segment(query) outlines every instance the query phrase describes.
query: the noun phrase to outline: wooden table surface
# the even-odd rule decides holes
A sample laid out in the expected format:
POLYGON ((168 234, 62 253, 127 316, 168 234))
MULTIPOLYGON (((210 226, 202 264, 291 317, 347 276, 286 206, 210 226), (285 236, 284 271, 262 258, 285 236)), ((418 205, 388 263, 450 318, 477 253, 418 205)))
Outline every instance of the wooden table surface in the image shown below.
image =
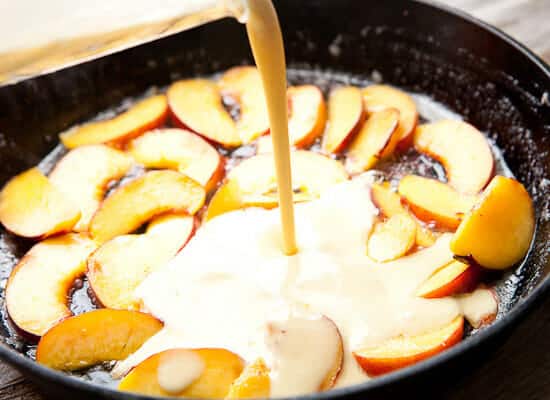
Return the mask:
MULTIPOLYGON (((521 324, 498 352, 471 376, 467 378, 450 393, 443 398, 454 400, 535 400, 550 399, 550 299, 548 299, 521 324)), ((528 46, 548 62, 550 62, 550 0, 444 0, 442 2, 464 10, 500 28, 528 46)), ((0 400, 45 400, 20 374, 8 365, 0 362, 0 400)))

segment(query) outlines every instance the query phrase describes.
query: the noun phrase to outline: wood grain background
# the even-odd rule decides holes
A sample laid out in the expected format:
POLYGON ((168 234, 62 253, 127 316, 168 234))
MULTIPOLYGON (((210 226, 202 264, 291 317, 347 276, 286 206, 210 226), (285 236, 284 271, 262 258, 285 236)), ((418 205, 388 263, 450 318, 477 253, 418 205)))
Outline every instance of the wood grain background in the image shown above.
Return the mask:
MULTIPOLYGON (((544 400, 550 399, 550 299, 548 299, 519 326, 501 349, 489 360, 470 376, 460 382, 446 396, 438 396, 439 399, 460 400, 544 400)), ((548 62, 550 62, 550 0, 444 0, 443 3, 462 9, 500 28, 528 46, 548 62)), ((0 400, 45 400, 19 373, 9 366, 0 361, 0 400)))

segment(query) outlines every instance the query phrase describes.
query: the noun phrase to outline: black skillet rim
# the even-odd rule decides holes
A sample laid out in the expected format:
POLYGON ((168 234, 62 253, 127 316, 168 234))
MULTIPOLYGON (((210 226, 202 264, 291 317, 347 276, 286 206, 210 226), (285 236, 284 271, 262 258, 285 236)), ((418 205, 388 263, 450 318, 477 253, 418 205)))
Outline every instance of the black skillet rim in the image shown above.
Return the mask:
MULTIPOLYGON (((526 298, 520 299, 516 305, 507 313, 487 328, 461 342, 444 352, 415 365, 363 383, 348 387, 335 389, 327 392, 299 396, 304 400, 341 398, 352 395, 365 394, 369 391, 386 387, 399 381, 427 371, 452 360, 464 353, 469 352, 485 343, 507 329, 512 329, 528 315, 550 290, 550 277, 546 276, 533 290, 526 298)), ((84 391, 98 395, 105 395, 114 399, 127 400, 144 400, 153 398, 125 392, 121 392, 115 389, 76 379, 64 373, 56 371, 40 365, 24 355, 13 350, 3 343, 0 347, 0 358, 12 365, 24 373, 32 375, 35 380, 40 379, 47 383, 60 384, 76 391, 84 391)), ((434 8, 483 29, 508 44, 535 66, 550 80, 550 66, 525 46, 501 30, 462 11, 446 5, 429 3, 425 0, 409 0, 413 3, 417 3, 434 8)))

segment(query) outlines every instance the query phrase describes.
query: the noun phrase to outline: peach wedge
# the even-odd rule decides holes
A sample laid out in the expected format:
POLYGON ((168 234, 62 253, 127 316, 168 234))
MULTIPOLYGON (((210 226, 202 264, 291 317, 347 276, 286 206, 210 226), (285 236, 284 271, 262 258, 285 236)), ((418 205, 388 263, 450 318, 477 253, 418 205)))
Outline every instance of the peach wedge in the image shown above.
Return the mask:
POLYGON ((149 220, 157 215, 169 212, 184 212, 190 215, 194 214, 204 205, 205 193, 204 188, 187 176, 175 171, 165 170, 161 171, 151 171, 119 188, 103 202, 90 223, 90 233, 93 239, 100 243, 104 242, 116 236, 132 232, 149 220))
POLYGON ((159 320, 147 314, 133 311, 100 309, 66 319, 49 330, 41 339, 37 347, 36 356, 37 362, 53 369, 68 371, 78 370, 104 362, 124 359, 141 347, 145 341, 158 332, 164 326, 159 320))
POLYGON ((134 292, 138 285, 152 272, 169 261, 185 244, 189 239, 194 229, 194 217, 179 215, 163 215, 153 220, 150 224, 146 233, 139 235, 128 235, 118 236, 106 242, 89 257, 87 275, 91 287, 97 300, 105 307, 116 309, 122 309, 139 310, 140 304, 134 296, 134 292))
POLYGON ((367 120, 351 143, 348 149, 346 161, 346 168, 350 174, 357 174, 372 168, 384 155, 384 153, 392 143, 392 137, 396 134, 399 120, 399 113, 396 109, 390 108, 372 114, 367 120))
POLYGON ((79 146, 93 144, 98 144, 102 143, 120 145, 126 141, 143 133, 151 129, 161 126, 165 121, 168 115, 168 107, 167 100, 165 95, 157 95, 145 99, 135 104, 126 111, 111 119, 91 122, 83 125, 77 126, 65 132, 60 134, 61 141, 66 147, 71 149, 79 146))
POLYGON ((406 208, 402 204, 400 195, 397 192, 393 191, 388 182, 382 183, 374 183, 371 187, 371 196, 374 204, 384 216, 388 217, 407 212, 406 208))
POLYGON ((514 179, 501 176, 495 176, 485 190, 473 209, 466 215, 455 233, 450 244, 452 252, 457 256, 463 258, 470 258, 483 267, 491 269, 505 269, 520 261, 527 253, 533 237, 535 228, 535 215, 532 201, 528 193, 521 183, 514 179))
POLYGON ((228 95, 240 105, 240 116, 236 123, 236 129, 243 143, 248 143, 269 131, 269 123, 267 110, 262 81, 258 71, 255 67, 245 66, 232 68, 225 72, 218 83, 224 95, 228 95))
POLYGON ((0 221, 6 229, 20 236, 31 238, 41 238, 64 232, 70 231, 80 218, 81 214, 79 208, 55 186, 35 167, 11 179, 4 187, 0 193, 0 221))
POLYGON ((87 145, 72 150, 58 162, 49 177, 51 183, 64 193, 72 202, 80 207, 81 215, 80 219, 73 229, 77 231, 87 231, 90 220, 102 201, 108 183, 125 175, 132 166, 132 159, 124 153, 104 145, 87 145))
POLYGON ((132 141, 127 148, 134 159, 148 168, 160 169, 164 168, 176 170, 192 178, 208 190, 214 187, 219 179, 224 175, 222 158, 213 146, 197 135, 187 130, 179 129, 162 129, 148 132, 132 141))
POLYGON ((144 395, 183 398, 221 399, 225 398, 233 381, 239 377, 244 367, 244 361, 237 355, 227 350, 215 348, 203 348, 199 349, 171 349, 155 354, 138 365, 119 383, 118 390, 137 393, 144 395))
POLYGON ((405 92, 387 85, 373 85, 366 87, 363 91, 363 96, 366 109, 369 114, 389 108, 396 108, 399 112, 399 124, 396 134, 396 139, 392 145, 388 147, 388 152, 384 156, 389 155, 395 148, 399 151, 403 151, 412 145, 413 134, 418 120, 418 114, 414 100, 405 92))
POLYGON ((324 135, 322 145, 322 150, 326 153, 338 153, 344 150, 359 130, 365 119, 365 110, 364 110, 362 93, 360 89, 352 86, 344 86, 333 90, 330 94, 328 102, 328 126, 324 135))
POLYGON ((391 372, 411 365, 421 361, 439 353, 454 345, 462 340, 464 327, 464 322, 463 317, 458 317, 446 326, 427 333, 415 336, 401 336, 391 339, 376 346, 360 350, 353 353, 356 360, 366 373, 371 376, 377 376, 391 372))
POLYGON ((406 254, 414 246, 416 239, 416 224, 414 220, 405 213, 394 215, 385 221, 376 223, 369 237, 367 244, 367 254, 373 259, 378 262, 387 262, 398 258, 406 254))
POLYGON ((485 187, 493 174, 494 164, 492 153, 486 138, 475 127, 462 121, 450 120, 444 120, 433 123, 421 125, 417 128, 414 137, 414 144, 416 149, 431 156, 443 164, 447 175, 449 185, 461 193, 476 194, 485 187))
POLYGON ((222 99, 218 86, 213 82, 202 79, 187 80, 179 81, 171 85, 167 93, 171 114, 175 125, 188 129, 199 134, 208 140, 229 148, 233 148, 242 144, 242 140, 234 122, 230 115, 223 106, 222 99))
MULTIPOLYGON (((256 206, 267 208, 275 208, 278 203, 278 198, 273 158, 272 154, 260 154, 243 161, 228 174, 226 182, 217 190, 210 202, 205 216, 207 220, 226 212, 247 207, 256 206)), ((291 153, 292 173, 292 179, 295 194, 294 201, 307 201, 317 198, 322 190, 330 186, 348 179, 347 173, 339 162, 319 154, 307 151, 296 151, 291 153), (322 175, 317 171, 323 171, 322 175)))
POLYGON ((297 148, 304 148, 309 146, 322 134, 325 127, 327 116, 326 105, 321 91, 316 86, 310 85, 303 85, 290 87, 287 92, 289 108, 288 132, 291 144, 297 148))
MULTIPOLYGON (((316 86, 310 85, 302 85, 288 88, 288 101, 289 109, 288 132, 290 141, 290 145, 294 148, 305 148, 311 146, 319 136, 323 133, 327 119, 326 108, 322 93, 316 86)), ((270 136, 266 135, 258 139, 257 153, 271 153, 273 150, 270 136)))
POLYGON ((456 297, 462 310, 463 315, 473 328, 478 329, 488 325, 495 320, 498 312, 498 296, 494 289, 480 287, 470 293, 464 294, 456 297))
MULTIPOLYGON (((408 210, 402 204, 400 195, 392 190, 387 183, 380 184, 375 182, 371 187, 371 196, 374 204, 381 212, 385 217, 389 218, 399 214, 403 214, 410 215, 408 210)), ((436 235, 428 228, 422 225, 419 221, 415 219, 416 225, 416 245, 423 247, 429 247, 435 243, 436 235)))
MULTIPOLYGON (((333 387, 341 371, 344 357, 343 343, 341 335, 337 326, 331 319, 325 316, 291 316, 287 319, 268 323, 265 339, 266 345, 271 354, 273 360, 277 360, 273 366, 273 374, 287 378, 296 379, 301 376, 311 383, 310 391, 325 391, 333 387), (288 354, 292 354, 299 349, 301 357, 298 365, 295 360, 289 359, 288 354), (319 364, 315 375, 311 375, 308 367, 314 362, 319 364), (320 355, 319 348, 323 349, 320 355), (292 365, 296 369, 291 369, 292 365)), ((280 389, 287 393, 286 389, 271 385, 271 393, 272 397, 281 397, 280 389)))
POLYGON ((263 359, 257 359, 256 361, 246 366, 241 374, 230 386, 226 399, 252 399, 269 398, 271 389, 270 372, 263 359))
POLYGON ((451 296, 473 290, 477 286, 481 273, 480 268, 474 265, 470 265, 457 260, 453 260, 436 271, 421 285, 417 291, 418 296, 426 298, 438 298, 451 296))
POLYGON ((440 227, 455 230, 458 226, 463 218, 475 204, 476 198, 475 196, 460 194, 448 185, 436 180, 413 175, 409 175, 402 178, 399 184, 398 192, 408 204, 411 210, 417 217, 423 221, 436 223, 440 227))
POLYGON ((23 331, 35 336, 41 336, 50 328, 60 321, 72 315, 68 305, 68 294, 73 285, 75 280, 84 274, 86 258, 96 247, 95 242, 80 234, 68 234, 48 239, 33 246, 14 268, 9 278, 6 289, 6 303, 8 314, 17 327, 23 331))

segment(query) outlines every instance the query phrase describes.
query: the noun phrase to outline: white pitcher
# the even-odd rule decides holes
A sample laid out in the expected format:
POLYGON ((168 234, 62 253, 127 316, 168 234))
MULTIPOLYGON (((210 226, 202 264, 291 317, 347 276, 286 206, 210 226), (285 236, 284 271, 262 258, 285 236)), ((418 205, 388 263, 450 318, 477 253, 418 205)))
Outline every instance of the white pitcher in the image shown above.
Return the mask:
POLYGON ((235 17, 241 22, 246 22, 248 11, 246 0, 61 0, 18 0, 0 2, 0 84, 13 83, 26 78, 50 72, 169 35, 209 22, 229 16, 235 17))

